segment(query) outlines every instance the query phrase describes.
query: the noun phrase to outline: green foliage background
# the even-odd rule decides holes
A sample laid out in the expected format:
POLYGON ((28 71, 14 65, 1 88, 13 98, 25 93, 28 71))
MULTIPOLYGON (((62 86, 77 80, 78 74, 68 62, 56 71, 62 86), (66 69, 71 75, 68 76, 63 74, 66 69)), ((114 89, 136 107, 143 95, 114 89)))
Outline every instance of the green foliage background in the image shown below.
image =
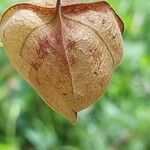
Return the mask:
MULTIPOLYGON (((61 116, 51 110, 40 98, 36 93, 22 78, 14 69, 7 58, 2 47, 0 49, 0 150, 149 150, 150 148, 150 45, 150 2, 147 0, 109 0, 112 6, 123 19, 125 23, 124 44, 124 58, 121 64, 113 74, 113 78, 108 90, 101 99, 101 100, 91 107, 80 113, 76 126, 74 126, 61 116)), ((0 0, 0 14, 12 3, 18 0, 0 0)))

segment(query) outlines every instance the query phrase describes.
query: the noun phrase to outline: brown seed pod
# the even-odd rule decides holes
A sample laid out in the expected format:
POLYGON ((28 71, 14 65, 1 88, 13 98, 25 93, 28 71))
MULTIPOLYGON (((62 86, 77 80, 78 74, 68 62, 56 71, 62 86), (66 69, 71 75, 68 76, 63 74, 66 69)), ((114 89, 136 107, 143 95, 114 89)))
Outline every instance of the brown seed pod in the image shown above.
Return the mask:
POLYGON ((51 108, 67 117, 72 123, 75 123, 77 116, 77 112, 89 106, 97 100, 106 90, 110 81, 113 71, 121 60, 122 56, 123 43, 121 33, 123 32, 124 24, 107 2, 103 1, 92 3, 82 3, 77 0, 72 1, 68 0, 33 0, 29 3, 23 3, 17 4, 9 8, 2 16, 0 24, 0 32, 2 41, 7 54, 13 65, 21 74, 36 90, 42 98, 51 108))

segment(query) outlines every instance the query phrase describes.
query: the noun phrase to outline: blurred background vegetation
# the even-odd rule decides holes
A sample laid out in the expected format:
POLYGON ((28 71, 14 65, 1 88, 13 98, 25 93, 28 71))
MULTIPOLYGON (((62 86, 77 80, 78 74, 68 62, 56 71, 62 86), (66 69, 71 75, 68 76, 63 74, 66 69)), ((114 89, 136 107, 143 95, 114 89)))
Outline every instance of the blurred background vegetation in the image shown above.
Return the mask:
MULTIPOLYGON (((150 150, 150 2, 147 0, 109 0, 110 4, 123 19, 125 23, 124 44, 125 45, 124 52, 124 58, 121 64, 113 74, 113 78, 108 90, 99 102, 84 111, 81 112, 76 126, 74 126, 60 115, 52 111, 40 98, 36 93, 22 78, 14 69, 5 55, 3 47, 0 48, 0 150, 150 150)), ((11 4, 18 1, 16 0, 0 0, 0 15, 11 4)))

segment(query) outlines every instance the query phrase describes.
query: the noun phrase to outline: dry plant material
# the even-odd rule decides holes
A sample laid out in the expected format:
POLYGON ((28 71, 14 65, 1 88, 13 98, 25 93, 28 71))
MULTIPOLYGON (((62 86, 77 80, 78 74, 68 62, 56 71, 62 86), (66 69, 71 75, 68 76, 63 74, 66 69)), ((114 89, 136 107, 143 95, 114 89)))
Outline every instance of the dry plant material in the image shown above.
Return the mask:
POLYGON ((14 66, 21 74, 36 90, 45 102, 53 109, 57 112, 61 113, 73 123, 75 123, 77 118, 77 112, 78 112, 86 108, 96 101, 106 90, 110 81, 113 71, 121 60, 122 56, 123 43, 122 41, 123 23, 121 20, 107 2, 102 1, 91 3, 82 3, 78 0, 37 0, 33 0, 29 3, 23 3, 17 4, 9 8, 2 16, 0 24, 0 29, 1 37, 4 47, 9 58, 14 66))

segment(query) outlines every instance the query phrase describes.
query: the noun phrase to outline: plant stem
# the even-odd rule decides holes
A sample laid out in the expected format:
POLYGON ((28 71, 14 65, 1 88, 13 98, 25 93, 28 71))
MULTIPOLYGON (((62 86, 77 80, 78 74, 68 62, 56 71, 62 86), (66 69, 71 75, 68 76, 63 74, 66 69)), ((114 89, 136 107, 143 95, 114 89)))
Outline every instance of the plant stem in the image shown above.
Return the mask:
POLYGON ((56 7, 56 13, 60 12, 59 11, 59 9, 61 5, 61 0, 57 0, 56 7))

